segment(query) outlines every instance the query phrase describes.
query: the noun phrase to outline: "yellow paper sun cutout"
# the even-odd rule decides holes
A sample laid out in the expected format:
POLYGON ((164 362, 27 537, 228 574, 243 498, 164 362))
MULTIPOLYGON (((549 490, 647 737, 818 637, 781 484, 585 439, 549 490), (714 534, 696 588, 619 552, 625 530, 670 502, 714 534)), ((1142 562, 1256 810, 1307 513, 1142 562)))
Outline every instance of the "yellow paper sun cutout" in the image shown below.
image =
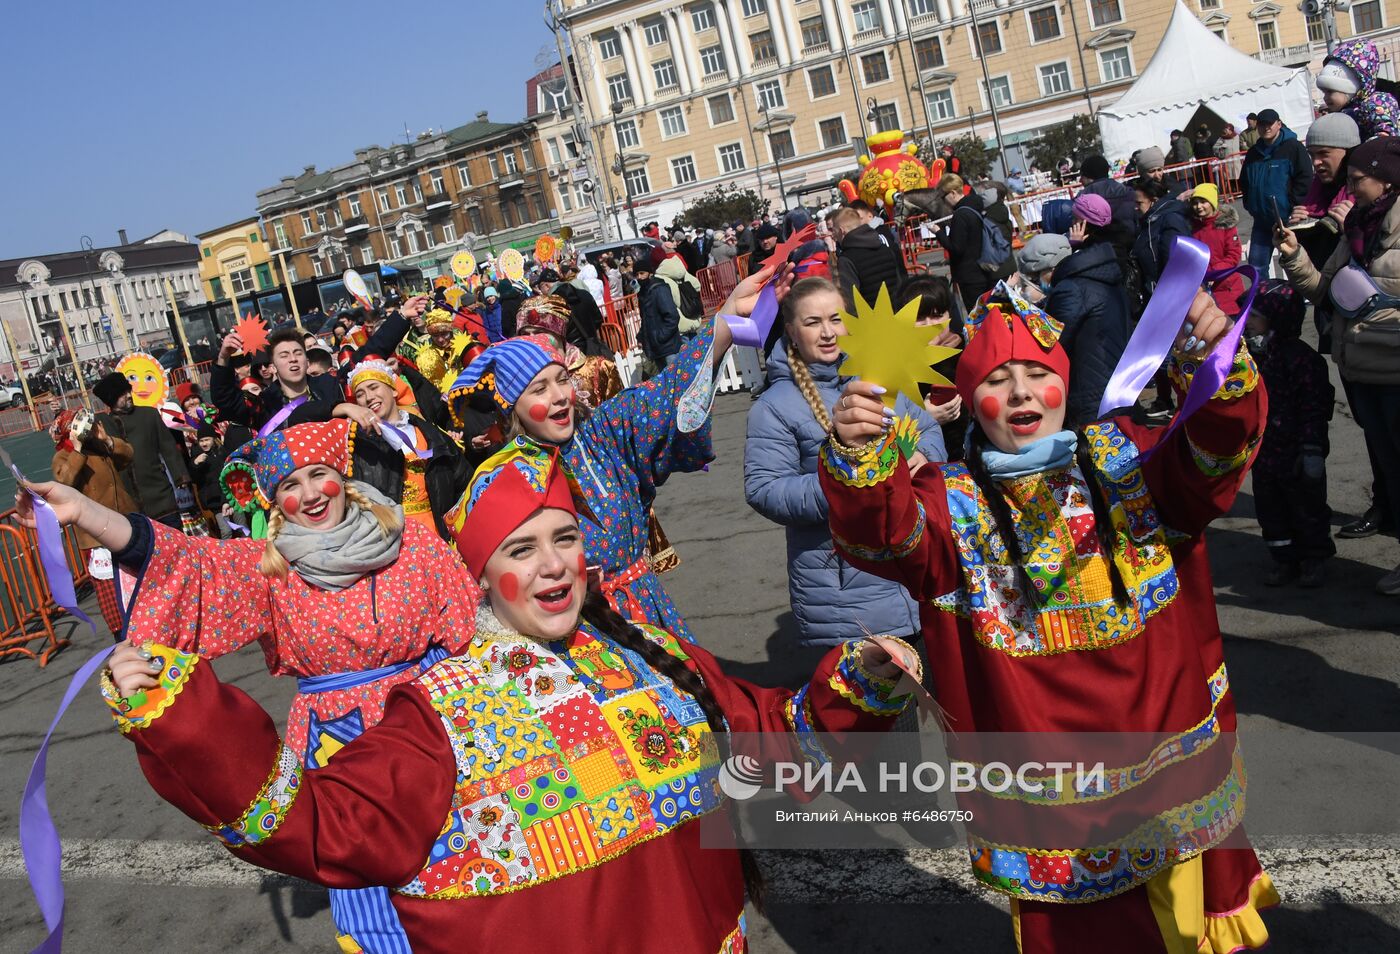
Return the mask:
POLYGON ((843 320, 849 332, 837 341, 848 356, 841 373, 854 375, 867 382, 878 384, 887 389, 882 401, 893 408, 898 394, 902 393, 917 405, 924 404, 918 385, 950 386, 954 383, 932 369, 932 365, 959 353, 960 349, 936 346, 931 343, 947 326, 943 324, 916 326, 920 298, 915 298, 896 313, 891 304, 888 289, 882 285, 874 305, 867 303, 858 289, 853 290, 856 314, 843 313, 843 320))

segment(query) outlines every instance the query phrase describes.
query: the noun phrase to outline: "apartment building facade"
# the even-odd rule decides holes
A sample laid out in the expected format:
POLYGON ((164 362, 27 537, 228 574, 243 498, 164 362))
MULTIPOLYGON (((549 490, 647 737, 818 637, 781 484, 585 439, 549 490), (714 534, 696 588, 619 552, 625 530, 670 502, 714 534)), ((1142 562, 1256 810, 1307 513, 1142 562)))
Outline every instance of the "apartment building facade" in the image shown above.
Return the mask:
POLYGON ((290 281, 335 275, 346 269, 377 263, 422 269, 426 277, 446 273, 451 255, 465 248, 481 258, 512 246, 530 248, 538 235, 551 227, 552 200, 533 123, 495 123, 482 111, 473 122, 449 130, 424 132, 411 142, 356 150, 354 161, 319 173, 313 165, 257 193, 257 208, 272 256, 285 256, 290 281))
POLYGON ((573 242, 586 245, 604 239, 607 231, 601 218, 605 208, 595 195, 598 184, 590 167, 587 129, 577 122, 572 91, 574 84, 566 75, 563 64, 557 63, 527 80, 526 88, 527 121, 534 125, 545 161, 545 169, 552 191, 552 207, 555 213, 554 230, 567 228, 573 242))
MULTIPOLYGON (((1170 0, 710 0, 681 4, 650 0, 564 0, 560 14, 575 67, 574 74, 610 209, 635 201, 638 219, 666 222, 696 196, 723 182, 754 188, 781 207, 782 200, 855 168, 856 143, 877 131, 899 128, 930 143, 968 133, 994 140, 993 105, 1011 164, 1025 164, 1021 148, 1047 126, 1106 105, 1127 89, 1151 57, 1174 12, 1170 0)), ((1316 26, 1292 5, 1246 0, 1186 0, 1188 7, 1240 50, 1266 57, 1304 42, 1316 26)), ((1337 20, 1341 35, 1386 33, 1393 28, 1380 0, 1368 0, 1337 20)))

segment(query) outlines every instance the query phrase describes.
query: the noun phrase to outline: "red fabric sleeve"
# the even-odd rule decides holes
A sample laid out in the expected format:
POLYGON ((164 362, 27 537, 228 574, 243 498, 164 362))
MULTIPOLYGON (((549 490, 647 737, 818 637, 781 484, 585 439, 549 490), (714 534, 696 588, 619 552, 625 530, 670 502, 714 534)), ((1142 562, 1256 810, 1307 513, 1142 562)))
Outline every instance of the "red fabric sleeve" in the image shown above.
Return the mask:
POLYGON ((913 479, 891 433, 881 442, 872 441, 862 461, 850 462, 835 454, 829 441, 822 447, 818 470, 821 486, 829 505, 829 524, 836 550, 856 568, 902 584, 917 601, 928 601, 959 586, 960 578, 942 472, 936 465, 925 465, 913 479))
MULTIPOLYGON (((1193 537, 1203 533, 1207 525, 1230 510, 1257 451, 1267 420, 1268 403, 1264 383, 1242 342, 1230 375, 1219 392, 1168 438, 1168 443, 1142 464, 1146 482, 1158 512, 1168 527, 1193 537)), ((1142 452, 1156 446, 1165 430, 1145 428, 1121 417, 1115 422, 1142 452)), ((1180 401, 1191 381, 1192 366, 1173 364, 1171 377, 1180 401)))
POLYGON ((251 863, 332 887, 396 886, 411 880, 422 866, 449 810, 454 781, 453 755, 439 717, 419 692, 402 686, 391 693, 382 722, 339 752, 326 768, 303 772, 294 757, 296 783, 278 802, 263 801, 266 812, 251 811, 277 776, 283 749, 273 720, 247 693, 219 681, 206 661, 190 667, 188 678, 170 709, 143 727, 130 732, 143 773, 158 794, 211 831, 255 815, 247 828, 256 831, 260 820, 280 817, 280 824, 262 826, 259 842, 231 849, 235 855, 251 863))

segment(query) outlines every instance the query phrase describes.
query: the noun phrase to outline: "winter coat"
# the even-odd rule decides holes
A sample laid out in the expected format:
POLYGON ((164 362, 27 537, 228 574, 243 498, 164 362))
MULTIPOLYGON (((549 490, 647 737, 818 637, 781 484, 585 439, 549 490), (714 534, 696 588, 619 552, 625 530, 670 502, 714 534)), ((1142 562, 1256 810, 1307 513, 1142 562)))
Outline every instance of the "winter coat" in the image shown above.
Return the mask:
POLYGON ((493 343, 505 340, 502 324, 503 311, 498 297, 493 305, 483 304, 480 309, 481 320, 486 330, 489 342, 493 343))
POLYGON ((882 286, 887 286, 892 298, 900 285, 901 265, 899 254, 877 230, 864 226, 857 226, 845 234, 838 246, 838 283, 849 308, 854 306, 853 289, 857 289, 867 302, 874 303, 882 286))
POLYGON ((712 264, 717 265, 731 261, 738 255, 738 249, 734 244, 722 239, 715 239, 709 258, 712 264))
MULTIPOLYGON (((779 341, 767 363, 769 383, 749 413, 744 465, 746 501, 756 512, 786 528, 790 602, 802 645, 832 645, 860 637, 865 633, 898 635, 919 632, 919 608, 902 586, 854 569, 834 552, 827 520, 827 502, 817 479, 818 453, 826 436, 792 376, 784 341, 779 341)), ((932 462, 946 459, 940 427, 925 411, 900 394, 896 412, 913 416, 922 431, 918 449, 932 462)), ((837 364, 809 365, 812 380, 828 410, 834 407, 849 378, 840 375, 837 364)))
POLYGON ((1170 145, 1167 157, 1167 164, 1172 165, 1190 162, 1194 156, 1191 140, 1184 136, 1180 136, 1170 145))
POLYGON ((96 418, 110 437, 124 440, 132 449, 132 464, 120 473, 122 482, 139 512, 153 519, 169 516, 178 510, 172 483, 184 483, 190 481, 185 460, 172 431, 168 428, 157 410, 150 407, 134 406, 128 414, 99 413, 96 418))
POLYGON ((939 231, 938 240, 948 254, 951 280, 960 285, 984 290, 992 285, 990 274, 978 263, 982 250, 982 226, 981 222, 984 206, 981 197, 974 192, 964 196, 957 205, 952 216, 945 229, 939 231))
POLYGON ((1144 218, 1133 246, 1133 257, 1142 277, 1144 292, 1150 292, 1157 282, 1166 263, 1174 236, 1190 237, 1191 231, 1186 206, 1175 198, 1162 198, 1155 203, 1144 218))
POLYGON ((1094 242, 1080 247, 1055 268, 1046 310, 1065 325, 1059 341, 1070 359, 1069 391, 1067 413, 1070 424, 1088 424, 1098 419, 1098 406, 1106 386, 1125 349, 1129 334, 1130 310, 1122 274, 1113 246, 1106 242, 1094 242))
MULTIPOLYGON (((1192 237, 1207 246, 1210 251, 1209 271, 1221 270, 1239 265, 1242 259, 1242 251, 1237 231, 1238 215, 1235 209, 1226 206, 1214 218, 1201 222, 1195 222, 1192 237)), ((1233 317, 1241 312, 1239 300, 1245 289, 1242 276, 1236 274, 1216 283, 1210 291, 1218 307, 1228 316, 1233 317)))
POLYGON ((1083 188, 1083 193, 1098 195, 1107 201, 1112 212, 1112 225, 1121 227, 1122 233, 1127 236, 1126 245, 1131 246, 1131 237, 1136 233, 1138 213, 1133 189, 1114 179, 1108 177, 1091 182, 1083 188))
MULTIPOLYGON (((1333 355, 1342 379, 1362 383, 1400 386, 1400 308, 1380 308, 1351 320, 1334 311, 1331 329, 1333 355)), ((1302 248, 1282 257, 1281 261, 1289 282, 1314 304, 1326 302, 1332 276, 1352 260, 1349 244, 1343 239, 1320 270, 1315 268, 1302 248)), ((1400 202, 1396 202, 1383 219, 1376 252, 1367 271, 1380 290, 1389 295, 1400 297, 1400 202)))
POLYGON ((660 364, 668 356, 679 353, 681 345, 679 332, 680 314, 668 284, 654 275, 642 282, 638 295, 640 318, 640 343, 645 356, 660 364))
POLYGON ((1259 371, 1268 394, 1268 420, 1255 466, 1256 471, 1278 478, 1288 479, 1294 477, 1304 447, 1317 448, 1324 457, 1329 451, 1328 429, 1334 406, 1335 394, 1326 360, 1298 336, 1298 329, 1274 329, 1262 354, 1256 355, 1259 371))
POLYGON ((1303 144, 1292 130, 1284 126, 1272 142, 1257 141, 1247 152, 1241 169, 1240 181, 1244 205, 1256 221, 1273 223, 1276 214, 1286 220, 1293 206, 1301 204, 1311 184, 1313 176, 1310 158, 1303 144))
POLYGON ((1324 67, 1330 60, 1337 60, 1351 68, 1362 81, 1357 93, 1343 110, 1356 121, 1363 142, 1377 135, 1400 135, 1400 105, 1392 94, 1377 91, 1376 81, 1379 64, 1379 54, 1374 44, 1366 40, 1351 40, 1336 46, 1324 60, 1324 67))
MULTIPOLYGON (((409 414, 408 422, 422 432, 428 447, 433 453, 424 470, 424 479, 430 506, 439 535, 445 540, 451 539, 443 516, 455 506, 466 489, 472 475, 472 468, 457 445, 438 428, 419 417, 409 414)), ((381 436, 354 428, 350 476, 372 486, 397 504, 403 500, 405 456, 403 452, 393 447, 381 436)))
POLYGON ((558 283, 551 293, 564 299, 568 305, 571 317, 566 330, 566 340, 587 353, 595 353, 597 349, 598 330, 604 320, 601 312, 589 291, 579 288, 571 283, 558 283))
MULTIPOLYGON (((124 440, 113 437, 111 452, 98 440, 90 437, 79 451, 57 449, 52 460, 51 468, 54 481, 74 488, 90 500, 123 514, 138 512, 137 504, 128 491, 121 473, 131 466, 134 448, 124 440)), ((78 545, 84 550, 102 546, 97 540, 82 530, 76 529, 78 545)))
POLYGON ((501 279, 496 284, 502 310, 502 332, 506 338, 514 337, 517 333, 516 316, 522 303, 532 292, 529 286, 523 286, 510 279, 501 279))
POLYGON ((200 464, 192 461, 197 458, 204 454, 197 446, 192 449, 191 475, 198 494, 200 504, 207 510, 218 513, 225 501, 219 479, 224 464, 232 452, 238 445, 231 446, 225 443, 217 443, 200 464))

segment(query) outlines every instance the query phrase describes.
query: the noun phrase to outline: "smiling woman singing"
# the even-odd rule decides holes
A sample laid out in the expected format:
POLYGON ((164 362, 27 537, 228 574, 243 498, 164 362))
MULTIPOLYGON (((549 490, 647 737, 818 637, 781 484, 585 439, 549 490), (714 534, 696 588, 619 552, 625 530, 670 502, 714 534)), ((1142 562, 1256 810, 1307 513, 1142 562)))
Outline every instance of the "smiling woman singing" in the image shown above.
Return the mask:
POLYGON ((132 725, 126 701, 156 688, 145 659, 133 648, 119 648, 112 657, 113 706, 155 790, 220 838, 243 860, 337 888, 388 885, 394 910, 417 954, 488 950, 582 954, 605 951, 735 954, 745 950, 744 887, 758 888, 757 868, 736 848, 719 779, 725 733, 771 733, 781 759, 827 758, 813 734, 887 730, 908 700, 895 694, 897 670, 883 647, 864 639, 831 650, 799 691, 766 689, 725 675, 711 654, 658 628, 626 622, 588 584, 583 534, 559 453, 518 439, 483 464, 451 522, 464 556, 488 595, 468 647, 391 693, 382 721, 340 752, 327 768, 305 773, 284 759, 275 724, 257 703, 198 663, 182 667, 169 710, 132 725))

